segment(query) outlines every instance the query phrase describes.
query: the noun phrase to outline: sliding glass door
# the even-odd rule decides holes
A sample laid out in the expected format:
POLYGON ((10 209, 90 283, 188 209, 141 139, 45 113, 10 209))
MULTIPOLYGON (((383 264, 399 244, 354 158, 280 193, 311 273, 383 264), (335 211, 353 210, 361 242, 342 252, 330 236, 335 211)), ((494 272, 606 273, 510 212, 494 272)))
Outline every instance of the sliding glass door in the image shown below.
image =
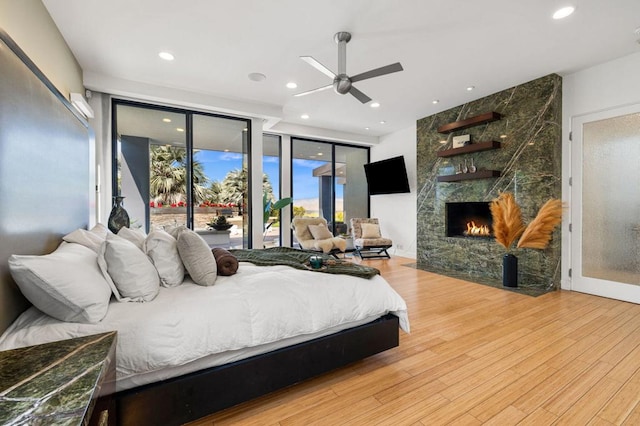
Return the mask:
POLYGON ((166 229, 179 225, 186 225, 202 235, 210 245, 231 248, 250 247, 249 235, 248 202, 249 122, 245 120, 116 100, 113 107, 114 126, 114 193, 125 197, 124 206, 132 220, 132 227, 139 227, 147 232, 154 227, 166 229), (213 226, 220 221, 227 222, 227 227, 213 226))
MULTIPOLYGON (((276 135, 264 134, 263 139, 263 198, 265 198, 273 203, 282 198, 281 189, 282 164, 281 157, 281 137, 276 135)), ((265 247, 281 246, 282 236, 282 229, 280 217, 280 211, 269 211, 269 218, 265 226, 263 241, 265 247)))
POLYGON ((344 145, 335 143, 292 138, 292 192, 294 200, 293 216, 314 217, 324 217, 327 221, 333 235, 346 235, 350 233, 349 222, 350 217, 368 217, 369 207, 369 200, 363 166, 368 162, 369 148, 344 145))

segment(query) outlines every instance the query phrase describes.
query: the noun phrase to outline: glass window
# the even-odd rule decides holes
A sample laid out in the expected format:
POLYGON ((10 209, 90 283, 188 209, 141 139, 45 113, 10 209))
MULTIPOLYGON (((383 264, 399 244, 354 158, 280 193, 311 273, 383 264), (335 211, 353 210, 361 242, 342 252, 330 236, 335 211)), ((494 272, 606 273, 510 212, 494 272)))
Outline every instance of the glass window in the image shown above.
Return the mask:
MULTIPOLYGON (((282 198, 281 193, 281 138, 276 135, 272 135, 264 134, 263 139, 263 196, 273 203, 282 198)), ((269 219, 265 225, 264 237, 263 238, 265 247, 281 246, 280 242, 282 238, 282 230, 280 218, 280 210, 269 212, 269 219)))
POLYGON ((350 219, 354 217, 357 218, 364 218, 368 217, 369 206, 368 201, 367 183, 364 171, 364 165, 368 163, 369 151, 365 149, 355 147, 341 146, 336 146, 335 151, 335 173, 336 177, 335 182, 335 192, 336 196, 334 221, 335 225, 334 231, 334 235, 341 235, 350 234, 350 219))
POLYGON ((248 152, 249 142, 248 121, 122 101, 115 101, 114 118, 116 131, 114 171, 114 194, 120 194, 125 197, 124 206, 129 214, 133 227, 140 227, 147 232, 153 227, 167 228, 178 225, 186 225, 200 233, 210 246, 233 248, 249 247, 248 192, 248 152))
POLYGON ((349 218, 354 217, 368 217, 369 205, 366 180, 364 173, 364 164, 368 163, 369 149, 326 142, 304 140, 293 138, 292 143, 292 176, 293 212, 294 216, 313 217, 322 217, 326 219, 330 229, 334 235, 349 234, 349 218))
POLYGON ((117 125, 116 173, 117 177, 114 194, 119 194, 125 197, 123 204, 129 215, 132 228, 142 228, 146 233, 153 226, 164 226, 183 225, 187 224, 186 205, 187 200, 186 193, 187 184, 186 167, 187 160, 186 137, 186 114, 128 105, 117 104, 114 115, 117 125))
POLYGON ((243 248, 248 220, 246 205, 248 197, 248 174, 245 166, 247 154, 244 150, 248 130, 246 122, 227 118, 193 114, 193 199, 194 203, 193 228, 204 236, 211 246, 243 248))

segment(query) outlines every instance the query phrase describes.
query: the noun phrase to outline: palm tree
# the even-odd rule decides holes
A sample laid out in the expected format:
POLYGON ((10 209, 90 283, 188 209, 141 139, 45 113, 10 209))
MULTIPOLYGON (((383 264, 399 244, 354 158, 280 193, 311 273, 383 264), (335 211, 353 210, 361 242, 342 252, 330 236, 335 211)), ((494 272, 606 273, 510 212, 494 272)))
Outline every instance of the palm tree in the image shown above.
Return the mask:
MULTIPOLYGON (((237 169, 229 172, 225 177, 221 185, 220 198, 221 202, 226 203, 234 203, 239 206, 242 206, 248 196, 248 174, 246 168, 244 166, 242 170, 237 169)), ((268 203, 275 203, 275 198, 271 184, 267 174, 263 174, 263 192, 266 196, 268 203)))
MULTIPOLYGON (((150 197, 153 201, 168 204, 186 201, 186 193, 187 183, 186 176, 187 154, 186 149, 168 145, 152 145, 150 148, 150 197)), ((192 163, 193 171, 193 192, 194 202, 201 202, 206 198, 207 192, 206 184, 209 183, 203 169, 202 164, 195 158, 198 151, 194 151, 192 163)))
POLYGON ((233 203, 240 207, 245 204, 245 200, 248 194, 248 175, 246 170, 244 167, 242 170, 236 169, 227 173, 221 185, 220 197, 220 201, 224 203, 233 203))

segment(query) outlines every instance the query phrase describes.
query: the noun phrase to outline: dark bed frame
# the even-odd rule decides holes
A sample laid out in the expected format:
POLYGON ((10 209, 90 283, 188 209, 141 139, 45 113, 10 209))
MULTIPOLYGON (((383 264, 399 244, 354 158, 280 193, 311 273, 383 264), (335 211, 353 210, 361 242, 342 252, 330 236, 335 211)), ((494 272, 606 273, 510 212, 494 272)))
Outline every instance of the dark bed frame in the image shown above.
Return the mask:
POLYGON ((372 322, 312 340, 239 361, 128 390, 105 397, 98 403, 109 404, 115 409, 115 425, 178 425, 201 418, 224 409, 303 381, 397 346, 399 342, 399 319, 394 315, 388 314, 372 322))
MULTIPOLYGON (((0 164, 0 193, 11 197, 11 207, 0 210, 0 333, 29 305, 9 275, 7 260, 11 254, 43 254, 52 252, 60 243, 62 236, 78 228, 88 228, 92 195, 90 184, 91 163, 90 154, 91 131, 87 123, 6 32, 0 29, 0 41, 9 49, 0 49, 0 142, 4 160, 0 164)), ((93 412, 100 413, 103 408, 110 408, 109 423, 121 425, 170 425, 188 422, 310 378, 399 345, 398 317, 389 314, 369 323, 330 335, 236 362, 101 397, 93 412)))

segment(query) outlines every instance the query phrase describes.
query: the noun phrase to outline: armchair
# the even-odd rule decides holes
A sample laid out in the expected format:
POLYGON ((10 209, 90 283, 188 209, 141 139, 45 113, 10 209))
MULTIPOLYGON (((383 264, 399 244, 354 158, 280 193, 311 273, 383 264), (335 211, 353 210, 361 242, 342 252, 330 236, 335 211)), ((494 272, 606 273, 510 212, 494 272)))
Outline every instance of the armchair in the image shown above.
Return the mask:
POLYGON ((296 217, 292 220, 291 227, 294 232, 294 236, 302 248, 306 250, 320 251, 331 255, 337 258, 337 254, 345 251, 346 247, 346 240, 338 237, 334 237, 329 230, 325 219, 320 217, 313 218, 307 217, 296 217))
POLYGON ((368 258, 391 258, 386 250, 392 246, 392 240, 381 236, 379 224, 377 218, 351 218, 350 221, 354 247, 354 253, 358 255, 361 259, 368 258))

